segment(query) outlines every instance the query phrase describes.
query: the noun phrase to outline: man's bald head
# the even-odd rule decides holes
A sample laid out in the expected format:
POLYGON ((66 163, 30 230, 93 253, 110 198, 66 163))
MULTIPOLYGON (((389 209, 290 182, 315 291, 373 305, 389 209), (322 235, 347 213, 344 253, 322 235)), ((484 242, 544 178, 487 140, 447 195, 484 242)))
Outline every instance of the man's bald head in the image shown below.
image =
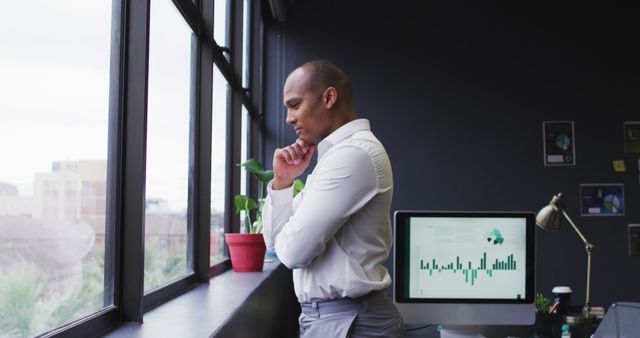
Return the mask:
POLYGON ((299 138, 309 145, 324 138, 345 124, 357 118, 352 99, 351 85, 345 73, 330 62, 323 60, 318 60, 306 63, 292 71, 287 78, 283 91, 283 103, 287 110, 286 122, 293 126, 299 138))
POLYGON ((338 93, 338 104, 351 108, 353 104, 353 98, 352 88, 348 77, 345 72, 334 64, 327 60, 313 60, 298 67, 308 73, 306 86, 309 90, 320 95, 329 87, 334 87, 338 93))

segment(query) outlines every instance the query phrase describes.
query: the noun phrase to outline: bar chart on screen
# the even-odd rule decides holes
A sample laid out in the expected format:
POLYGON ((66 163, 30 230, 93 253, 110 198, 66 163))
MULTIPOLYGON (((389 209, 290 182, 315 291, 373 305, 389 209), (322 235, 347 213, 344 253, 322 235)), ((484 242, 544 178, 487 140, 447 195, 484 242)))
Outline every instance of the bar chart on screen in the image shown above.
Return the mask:
POLYGON ((494 276, 494 271, 499 270, 506 271, 508 270, 515 271, 517 267, 517 263, 514 258, 513 254, 508 255, 507 260, 501 260, 495 259, 490 268, 487 265, 487 253, 483 252, 482 258, 473 260, 480 263, 474 266, 471 261, 467 261, 465 265, 461 262, 460 256, 456 256, 455 261, 447 264, 439 264, 434 257, 430 262, 425 262, 424 260, 420 260, 420 269, 428 272, 429 276, 433 276, 434 272, 437 274, 440 273, 456 273, 460 272, 464 279, 465 283, 469 283, 474 287, 479 272, 484 273, 490 278, 494 276))
POLYGON ((430 220, 428 225, 412 227, 411 238, 414 242, 410 253, 412 269, 416 272, 411 274, 411 292, 413 296, 428 298, 466 297, 472 299, 480 296, 499 299, 503 298, 516 299, 525 297, 525 282, 522 271, 525 267, 526 249, 524 234, 522 228, 500 219, 465 220, 454 225, 448 223, 453 220, 444 219, 430 220))

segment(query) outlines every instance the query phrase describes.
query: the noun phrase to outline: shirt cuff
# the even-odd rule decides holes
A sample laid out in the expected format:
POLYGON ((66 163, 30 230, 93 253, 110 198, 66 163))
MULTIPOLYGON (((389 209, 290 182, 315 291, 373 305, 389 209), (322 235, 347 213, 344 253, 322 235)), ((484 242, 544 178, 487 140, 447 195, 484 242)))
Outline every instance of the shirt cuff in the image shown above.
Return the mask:
POLYGON ((292 202, 293 196, 293 183, 290 187, 280 190, 276 190, 272 189, 273 181, 270 181, 267 186, 267 193, 271 198, 272 204, 276 205, 280 205, 292 202))

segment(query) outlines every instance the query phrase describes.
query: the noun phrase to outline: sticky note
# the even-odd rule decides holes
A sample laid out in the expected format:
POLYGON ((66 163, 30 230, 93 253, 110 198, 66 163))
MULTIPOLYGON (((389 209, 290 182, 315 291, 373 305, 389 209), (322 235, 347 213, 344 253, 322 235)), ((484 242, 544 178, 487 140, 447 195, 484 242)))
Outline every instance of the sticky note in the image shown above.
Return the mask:
POLYGON ((624 160, 614 160, 613 163, 613 167, 615 172, 626 172, 626 169, 624 160))

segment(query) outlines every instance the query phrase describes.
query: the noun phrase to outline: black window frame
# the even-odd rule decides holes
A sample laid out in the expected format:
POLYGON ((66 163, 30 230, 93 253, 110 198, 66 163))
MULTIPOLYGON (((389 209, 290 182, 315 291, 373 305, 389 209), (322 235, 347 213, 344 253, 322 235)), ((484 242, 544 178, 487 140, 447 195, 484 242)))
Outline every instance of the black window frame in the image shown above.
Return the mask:
POLYGON ((228 14, 228 46, 219 46, 213 38, 214 0, 171 0, 192 30, 191 57, 190 131, 189 146, 188 264, 193 267, 193 272, 145 294, 143 285, 144 275, 144 240, 147 112, 148 68, 151 0, 112 0, 111 51, 109 92, 109 114, 105 265, 105 307, 95 313, 40 335, 42 337, 70 337, 99 335, 124 322, 143 322, 144 312, 184 293, 230 268, 229 260, 209 266, 210 204, 213 68, 215 63, 229 85, 227 117, 227 179, 225 217, 225 232, 238 232, 240 224, 232 209, 232 198, 240 189, 240 171, 237 165, 240 155, 240 125, 243 105, 251 118, 248 149, 250 156, 263 158, 257 150, 261 148, 263 119, 256 107, 261 107, 263 38, 260 0, 248 0, 251 32, 243 32, 243 1, 227 0, 228 14), (250 36, 249 78, 250 88, 242 88, 242 34, 250 36))

